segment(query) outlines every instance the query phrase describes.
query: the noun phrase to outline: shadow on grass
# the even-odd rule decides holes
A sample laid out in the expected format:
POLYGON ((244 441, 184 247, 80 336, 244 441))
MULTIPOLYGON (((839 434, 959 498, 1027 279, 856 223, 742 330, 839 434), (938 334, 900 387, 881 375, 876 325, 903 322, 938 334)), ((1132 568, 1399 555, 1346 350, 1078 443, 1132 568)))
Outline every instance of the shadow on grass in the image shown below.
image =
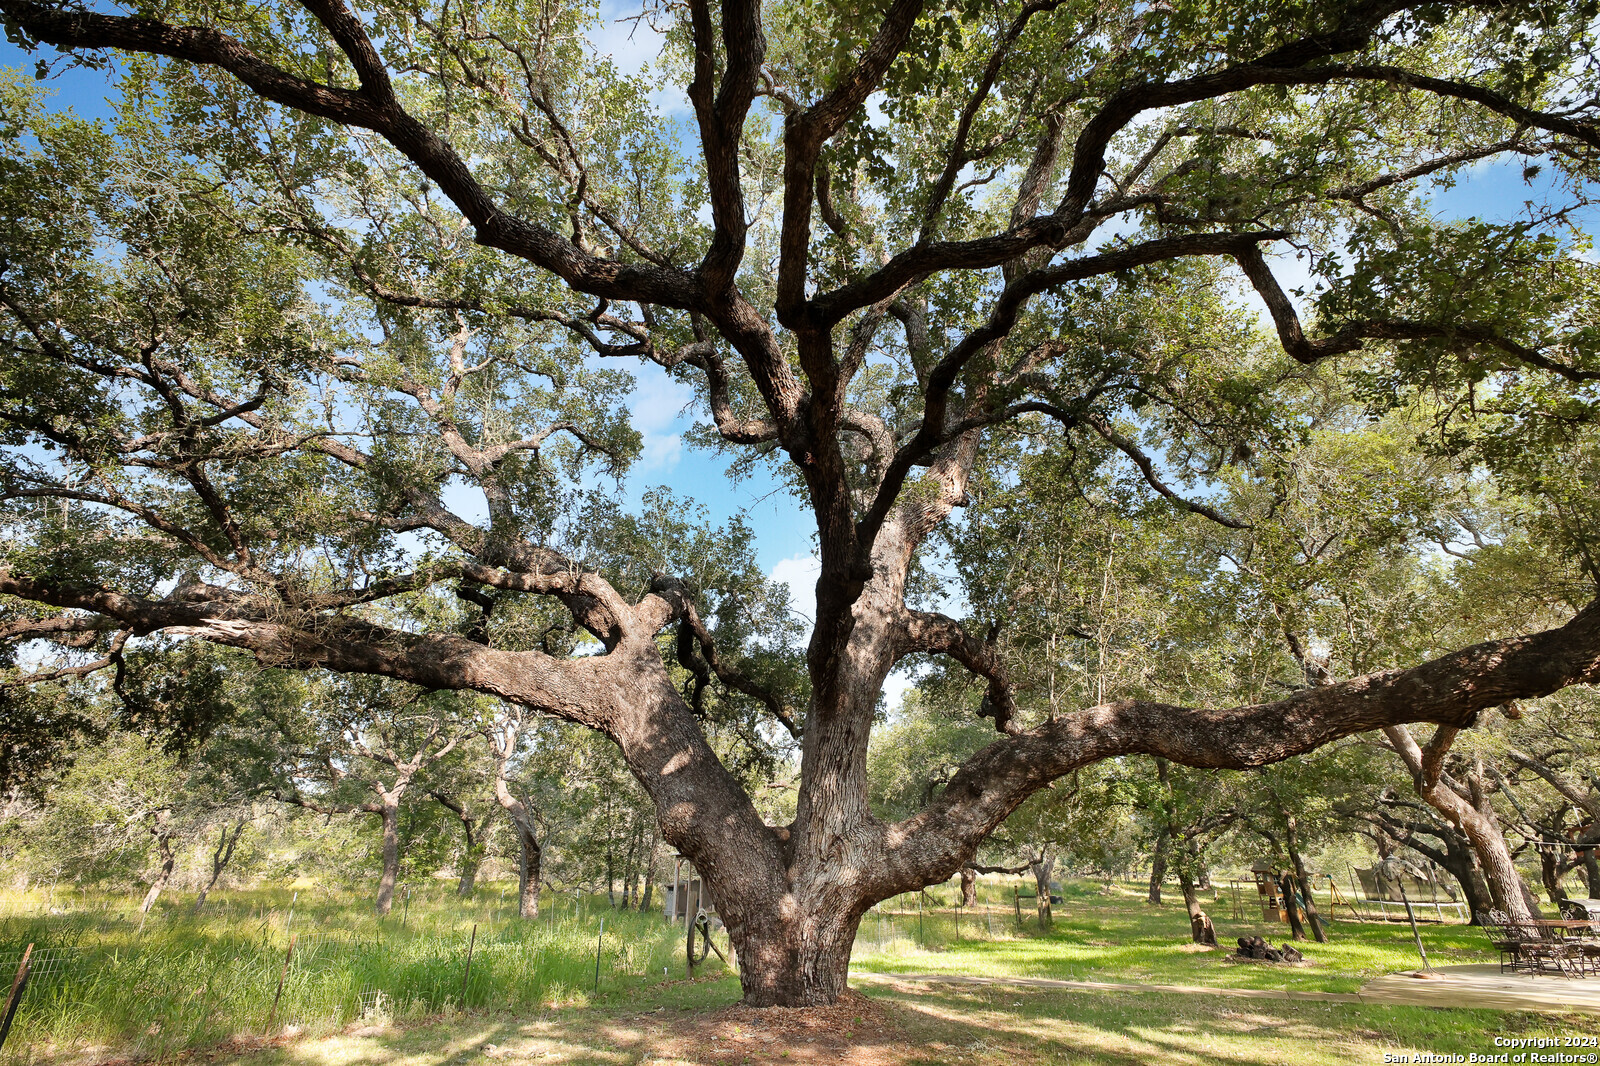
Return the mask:
POLYGON ((896 1066, 957 1062, 1014 1066, 1064 1062, 1109 1066, 1154 1062, 1218 1066, 1265 1066, 1287 1062, 1317 1066, 1382 1060, 1385 1052, 1481 1053, 1491 1051, 1492 1035, 1559 1037, 1582 1026, 1532 1014, 1251 1001, 1248 1005, 1196 996, 1078 993, 1005 989, 939 990, 889 985, 819 1011, 755 1011, 731 1005, 738 992, 731 980, 671 984, 619 1001, 519 1018, 506 1015, 458 1016, 368 1035, 342 1034, 280 1047, 265 1054, 220 1058, 233 1066, 459 1066, 496 1063, 621 1064, 742 1064, 839 1063, 896 1066))

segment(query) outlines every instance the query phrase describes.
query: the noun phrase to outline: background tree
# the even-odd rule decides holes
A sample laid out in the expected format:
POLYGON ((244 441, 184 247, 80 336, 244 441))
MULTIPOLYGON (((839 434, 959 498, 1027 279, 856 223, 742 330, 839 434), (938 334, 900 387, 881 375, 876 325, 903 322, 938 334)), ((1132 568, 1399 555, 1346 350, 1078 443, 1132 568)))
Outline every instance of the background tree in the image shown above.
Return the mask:
POLYGON ((401 864, 401 805, 422 772, 450 753, 477 724, 475 700, 455 693, 430 693, 372 678, 332 675, 300 687, 306 704, 280 716, 284 762, 280 771, 284 783, 274 791, 278 800, 321 815, 367 814, 377 818, 381 826, 381 870, 375 903, 379 915, 390 913, 401 864))

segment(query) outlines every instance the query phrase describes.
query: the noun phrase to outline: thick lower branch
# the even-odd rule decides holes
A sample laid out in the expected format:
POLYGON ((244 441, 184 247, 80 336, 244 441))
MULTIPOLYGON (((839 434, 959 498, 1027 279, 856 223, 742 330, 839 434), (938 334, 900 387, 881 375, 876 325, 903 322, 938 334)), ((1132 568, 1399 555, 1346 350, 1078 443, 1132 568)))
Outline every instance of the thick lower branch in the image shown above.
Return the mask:
POLYGON ((1280 761, 1352 734, 1409 722, 1430 722, 1450 727, 1470 727, 1481 711, 1514 699, 1538 698, 1572 685, 1600 683, 1600 601, 1594 602, 1561 628, 1472 646, 1409 669, 1386 671, 1302 692, 1273 703, 1221 709, 1192 708, 1145 701, 1127 701, 1099 706, 1061 717, 988 746, 964 763, 941 795, 919 813, 889 828, 886 838, 888 880, 923 883, 952 875, 974 852, 984 837, 1034 791, 1072 770, 1114 756, 1145 753, 1197 768, 1247 769, 1280 761))

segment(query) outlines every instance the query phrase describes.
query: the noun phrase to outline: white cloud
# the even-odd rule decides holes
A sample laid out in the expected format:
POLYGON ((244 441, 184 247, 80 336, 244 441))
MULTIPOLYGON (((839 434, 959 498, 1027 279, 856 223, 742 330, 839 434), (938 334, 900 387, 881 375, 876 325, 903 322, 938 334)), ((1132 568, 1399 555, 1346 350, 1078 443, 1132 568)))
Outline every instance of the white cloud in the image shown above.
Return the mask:
POLYGON ((779 561, 772 569, 769 579, 787 584, 789 588, 791 608, 810 622, 815 619, 815 583, 820 571, 820 560, 814 555, 796 555, 779 561))
POLYGON ((906 692, 916 686, 916 679, 911 673, 897 669, 889 674, 883 686, 883 695, 887 711, 892 715, 898 713, 906 692))
POLYGON ((667 435, 656 435, 646 434, 639 462, 639 469, 643 471, 670 470, 677 465, 682 455, 682 438, 678 433, 667 435))
POLYGON ((683 451, 682 430, 686 421, 684 410, 693 400, 693 390, 688 385, 672 380, 657 366, 649 364, 634 368, 635 387, 631 409, 631 424, 643 437, 640 464, 642 471, 670 469, 678 463, 683 451))

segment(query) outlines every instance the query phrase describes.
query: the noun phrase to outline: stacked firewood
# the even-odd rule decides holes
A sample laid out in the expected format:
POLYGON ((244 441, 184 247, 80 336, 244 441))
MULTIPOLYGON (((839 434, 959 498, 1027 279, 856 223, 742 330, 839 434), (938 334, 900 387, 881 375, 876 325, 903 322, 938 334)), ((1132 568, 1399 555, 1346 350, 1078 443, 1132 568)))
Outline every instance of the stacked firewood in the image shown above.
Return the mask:
POLYGON ((1274 948, 1260 936, 1237 938, 1238 947, 1236 953, 1238 957, 1246 959, 1275 962, 1301 962, 1304 958, 1303 954, 1293 947, 1286 944, 1279 948, 1274 948))

